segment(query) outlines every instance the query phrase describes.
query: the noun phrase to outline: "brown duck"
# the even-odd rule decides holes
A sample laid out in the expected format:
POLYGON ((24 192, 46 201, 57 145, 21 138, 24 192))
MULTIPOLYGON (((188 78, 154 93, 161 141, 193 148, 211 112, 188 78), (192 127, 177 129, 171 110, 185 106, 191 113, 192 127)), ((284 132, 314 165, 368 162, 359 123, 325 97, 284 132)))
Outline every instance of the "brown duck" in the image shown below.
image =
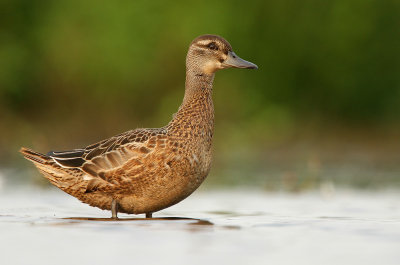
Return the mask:
POLYGON ((86 203, 104 210, 112 210, 112 218, 117 218, 117 213, 139 214, 145 213, 147 218, 152 218, 152 213, 176 204, 187 197, 198 188, 210 171, 212 153, 211 148, 214 123, 214 111, 212 97, 212 88, 214 76, 217 70, 233 67, 242 68, 257 69, 256 65, 240 58, 233 52, 230 44, 224 38, 214 35, 202 35, 193 40, 189 48, 186 60, 186 78, 184 99, 178 111, 167 125, 161 128, 151 129, 135 129, 88 146, 85 148, 59 152, 50 152, 45 155, 23 147, 20 151, 26 159, 30 160, 49 181, 60 189, 86 203))

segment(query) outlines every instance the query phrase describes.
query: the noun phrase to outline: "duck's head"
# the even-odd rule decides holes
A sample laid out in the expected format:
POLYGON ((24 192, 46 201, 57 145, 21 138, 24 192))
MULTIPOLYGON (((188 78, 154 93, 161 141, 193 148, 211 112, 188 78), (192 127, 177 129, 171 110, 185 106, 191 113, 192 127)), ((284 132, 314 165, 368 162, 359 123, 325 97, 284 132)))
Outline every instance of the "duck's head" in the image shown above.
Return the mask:
POLYGON ((199 71, 203 74, 212 74, 218 70, 232 67, 237 68, 258 69, 257 65, 242 59, 234 53, 230 44, 222 37, 215 35, 202 35, 193 40, 189 48, 186 63, 188 70, 199 71))

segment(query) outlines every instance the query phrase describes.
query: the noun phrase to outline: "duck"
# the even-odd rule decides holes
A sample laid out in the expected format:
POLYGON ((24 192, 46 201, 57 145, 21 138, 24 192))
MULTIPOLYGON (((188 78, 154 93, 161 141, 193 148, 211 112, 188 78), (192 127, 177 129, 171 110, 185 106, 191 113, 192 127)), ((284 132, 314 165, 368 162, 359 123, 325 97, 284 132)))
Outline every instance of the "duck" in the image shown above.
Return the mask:
POLYGON ((258 69, 257 65, 243 59, 236 55, 228 41, 217 35, 206 34, 195 38, 190 44, 186 59, 186 70, 185 91, 182 103, 170 122, 166 126, 159 128, 140 128, 128 131, 85 147, 66 151, 50 151, 46 155, 24 147, 19 150, 25 158, 33 163, 39 171, 54 185, 63 191, 89 205, 104 210, 111 210, 111 218, 118 219, 118 213, 137 214, 145 214, 145 218, 152 218, 153 213, 174 205, 186 198, 195 191, 206 178, 211 168, 212 154, 212 142, 214 130, 214 109, 212 97, 214 75, 218 70, 230 68, 258 69))

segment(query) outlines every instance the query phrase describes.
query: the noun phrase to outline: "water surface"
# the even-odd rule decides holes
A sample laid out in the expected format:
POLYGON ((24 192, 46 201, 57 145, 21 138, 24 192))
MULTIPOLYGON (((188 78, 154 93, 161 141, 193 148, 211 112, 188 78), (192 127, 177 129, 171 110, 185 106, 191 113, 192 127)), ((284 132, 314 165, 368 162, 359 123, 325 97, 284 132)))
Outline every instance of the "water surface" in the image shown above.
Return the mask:
POLYGON ((0 229, 1 233, 0 246, 3 264, 171 264, 386 264, 400 264, 400 196, 398 192, 375 192, 343 191, 327 194, 315 192, 297 194, 279 193, 266 193, 259 191, 200 191, 179 204, 154 214, 155 220, 147 220, 140 216, 119 214, 125 220, 115 221, 107 220, 111 213, 87 206, 58 190, 23 189, 14 187, 0 190, 0 229))

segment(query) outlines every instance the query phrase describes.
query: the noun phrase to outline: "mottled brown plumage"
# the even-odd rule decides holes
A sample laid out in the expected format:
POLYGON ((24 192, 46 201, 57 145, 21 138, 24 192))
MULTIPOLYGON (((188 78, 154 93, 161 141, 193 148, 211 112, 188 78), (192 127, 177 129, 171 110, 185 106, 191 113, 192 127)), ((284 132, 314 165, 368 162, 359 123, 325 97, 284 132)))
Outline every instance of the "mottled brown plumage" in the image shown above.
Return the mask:
POLYGON ((197 38, 191 43, 186 60, 186 84, 184 100, 179 109, 169 124, 164 127, 155 129, 138 129, 126 132, 81 149, 59 152, 50 152, 46 155, 24 148, 20 151, 27 159, 32 161, 39 170, 51 183, 67 193, 92 206, 113 211, 113 217, 116 217, 117 211, 132 214, 146 213, 146 216, 177 203, 185 198, 198 188, 208 174, 211 164, 211 147, 214 125, 214 111, 212 97, 212 86, 214 74, 217 70, 230 67, 243 68, 258 68, 253 64, 241 59, 234 54, 229 43, 221 37, 213 35, 204 35, 197 38))

